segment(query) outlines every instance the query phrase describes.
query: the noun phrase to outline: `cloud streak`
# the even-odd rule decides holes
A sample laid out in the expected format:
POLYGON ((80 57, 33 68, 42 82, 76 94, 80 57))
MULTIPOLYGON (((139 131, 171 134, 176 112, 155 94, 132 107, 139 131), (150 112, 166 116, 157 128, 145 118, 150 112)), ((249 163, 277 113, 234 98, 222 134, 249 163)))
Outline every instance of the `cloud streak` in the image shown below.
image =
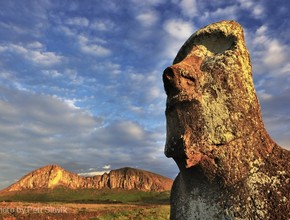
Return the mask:
POLYGON ((14 44, 0 45, 0 52, 5 53, 9 53, 17 55, 19 55, 23 58, 35 65, 47 66, 51 66, 59 63, 63 60, 62 56, 55 53, 54 52, 46 51, 42 44, 38 42, 34 42, 30 44, 29 43, 28 47, 21 45, 14 44))

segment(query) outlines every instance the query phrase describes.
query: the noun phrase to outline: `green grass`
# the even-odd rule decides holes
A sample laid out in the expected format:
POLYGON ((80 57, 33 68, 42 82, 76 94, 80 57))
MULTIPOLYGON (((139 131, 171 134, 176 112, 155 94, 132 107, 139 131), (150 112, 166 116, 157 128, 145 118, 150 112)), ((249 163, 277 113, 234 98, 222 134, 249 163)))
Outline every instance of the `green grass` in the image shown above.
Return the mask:
POLYGON ((96 218, 92 218, 92 220, 126 220, 130 219, 139 220, 168 220, 169 218, 170 208, 167 204, 167 206, 162 206, 146 208, 139 208, 128 210, 120 210, 117 212, 111 212, 106 214, 100 215, 100 216, 96 218))
MULTIPOLYGON (((54 207, 66 207, 71 211, 67 213, 49 214, 54 219, 80 219, 103 220, 125 220, 129 219, 140 220, 162 220, 169 219, 170 208, 169 203, 170 192, 149 192, 118 190, 105 190, 83 189, 74 190, 60 187, 51 190, 30 190, 10 193, 5 195, 0 195, 0 202, 5 201, 18 203, 4 203, 1 205, 20 207, 33 206, 34 203, 36 207, 56 206, 54 207)), ((47 212, 40 215, 36 213, 29 213, 29 219, 47 219, 47 212)), ((17 213, 17 219, 23 218, 27 219, 28 214, 17 213)), ((13 213, 11 214, 0 213, 0 220, 4 215, 7 217, 13 217, 13 213)))
POLYGON ((116 203, 151 204, 169 204, 169 192, 146 192, 126 190, 105 190, 85 189, 81 189, 73 190, 61 187, 59 187, 52 190, 30 190, 10 193, 5 195, 0 196, 0 201, 26 202, 53 202, 76 203, 116 203))

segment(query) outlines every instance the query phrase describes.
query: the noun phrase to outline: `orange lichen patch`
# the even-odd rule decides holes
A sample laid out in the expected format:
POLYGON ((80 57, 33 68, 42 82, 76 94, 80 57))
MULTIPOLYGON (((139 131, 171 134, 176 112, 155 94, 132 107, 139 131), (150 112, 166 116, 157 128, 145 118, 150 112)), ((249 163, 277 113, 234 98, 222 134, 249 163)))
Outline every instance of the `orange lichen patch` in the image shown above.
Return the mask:
POLYGON ((192 153, 190 156, 190 158, 186 159, 186 168, 192 167, 200 163, 200 162, 202 158, 202 154, 200 153, 192 153))

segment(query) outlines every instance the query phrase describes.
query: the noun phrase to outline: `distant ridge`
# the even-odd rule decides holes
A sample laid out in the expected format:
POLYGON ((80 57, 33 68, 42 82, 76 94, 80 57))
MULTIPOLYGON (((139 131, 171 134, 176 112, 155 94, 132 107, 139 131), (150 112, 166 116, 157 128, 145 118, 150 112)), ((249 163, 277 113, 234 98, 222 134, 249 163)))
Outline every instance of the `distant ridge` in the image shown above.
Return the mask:
POLYGON ((127 167, 115 170, 111 170, 108 174, 98 175, 91 177, 83 177, 71 172, 65 170, 58 165, 52 164, 53 165, 48 165, 31 172, 22 177, 20 180, 1 191, 2 193, 7 192, 12 192, 33 189, 52 189, 59 186, 66 187, 70 189, 113 189, 136 190, 144 191, 148 192, 152 191, 159 192, 171 190, 173 180, 163 176, 148 171, 127 167))

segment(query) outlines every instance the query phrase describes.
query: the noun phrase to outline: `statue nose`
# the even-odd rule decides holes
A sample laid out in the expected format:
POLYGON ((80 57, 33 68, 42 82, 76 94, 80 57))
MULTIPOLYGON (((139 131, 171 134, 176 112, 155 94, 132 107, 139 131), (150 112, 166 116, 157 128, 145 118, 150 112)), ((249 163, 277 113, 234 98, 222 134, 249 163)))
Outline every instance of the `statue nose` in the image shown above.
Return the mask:
POLYGON ((175 84, 176 78, 176 76, 172 68, 173 67, 168 67, 164 70, 163 74, 163 78, 165 93, 166 91, 167 96, 173 96, 178 93, 178 90, 175 84))

